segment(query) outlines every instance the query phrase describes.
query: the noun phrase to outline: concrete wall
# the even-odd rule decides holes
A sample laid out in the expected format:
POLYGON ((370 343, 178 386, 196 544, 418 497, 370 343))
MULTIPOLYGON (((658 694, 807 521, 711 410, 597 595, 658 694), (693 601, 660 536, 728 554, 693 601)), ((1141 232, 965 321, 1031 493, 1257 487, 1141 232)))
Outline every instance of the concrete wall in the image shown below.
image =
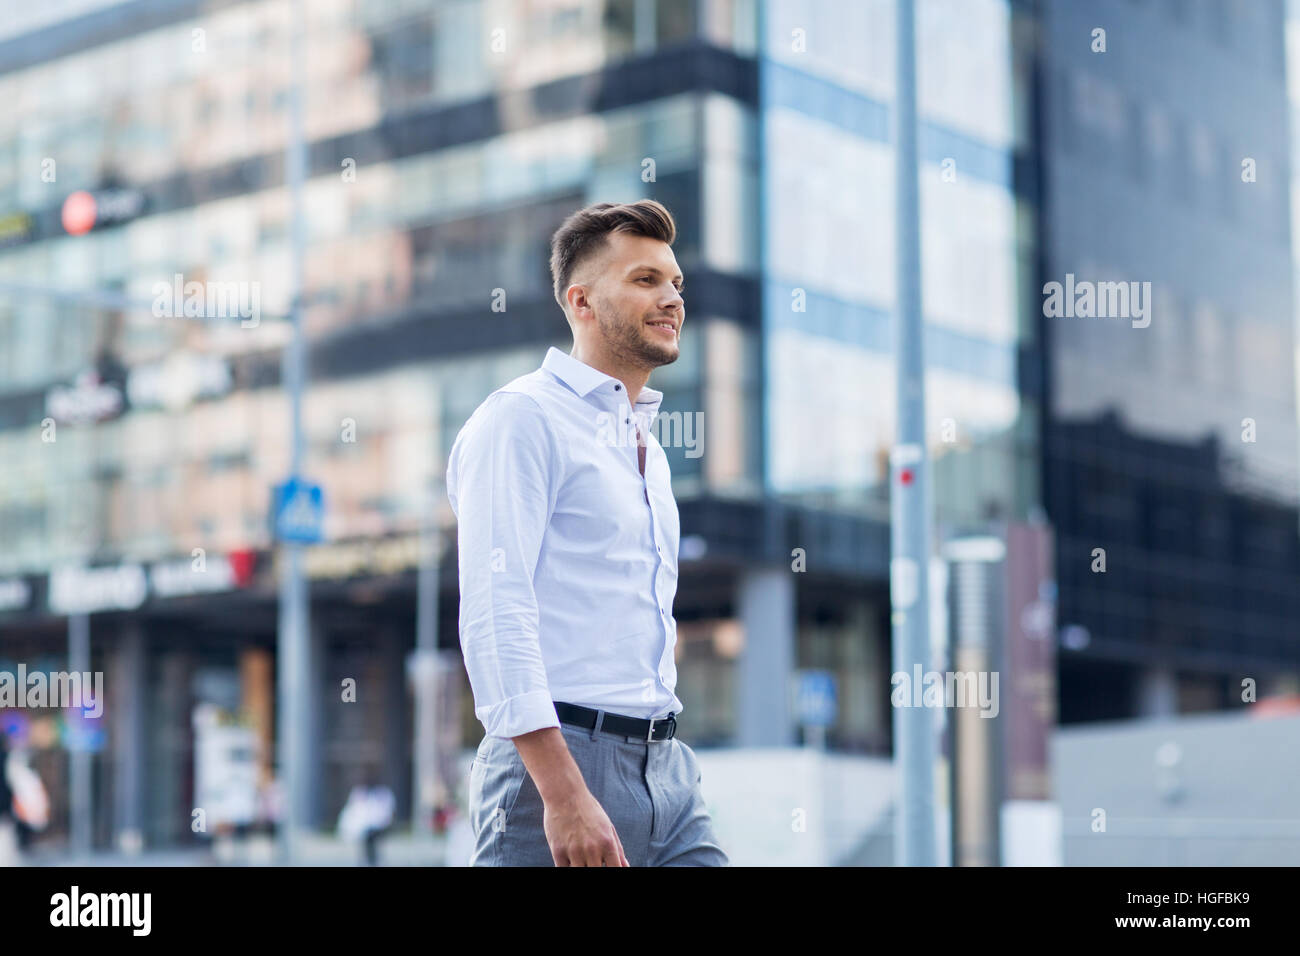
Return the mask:
POLYGON ((1173 866, 1300 865, 1300 715, 1264 719, 1243 715, 1208 715, 1144 721, 1093 724, 1057 730, 1051 750, 1055 799, 1061 808, 1064 865, 1173 866))

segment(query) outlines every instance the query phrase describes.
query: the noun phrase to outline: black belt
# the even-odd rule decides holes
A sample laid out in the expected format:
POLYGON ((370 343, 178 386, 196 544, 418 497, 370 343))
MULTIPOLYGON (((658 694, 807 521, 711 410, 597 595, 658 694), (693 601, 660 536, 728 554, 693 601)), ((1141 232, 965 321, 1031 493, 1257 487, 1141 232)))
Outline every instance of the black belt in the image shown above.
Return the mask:
POLYGON ((589 730, 595 729, 600 718, 600 730, 617 735, 636 738, 646 742, 664 740, 674 737, 676 728, 675 715, 652 719, 635 718, 564 702, 553 702, 560 722, 589 730))

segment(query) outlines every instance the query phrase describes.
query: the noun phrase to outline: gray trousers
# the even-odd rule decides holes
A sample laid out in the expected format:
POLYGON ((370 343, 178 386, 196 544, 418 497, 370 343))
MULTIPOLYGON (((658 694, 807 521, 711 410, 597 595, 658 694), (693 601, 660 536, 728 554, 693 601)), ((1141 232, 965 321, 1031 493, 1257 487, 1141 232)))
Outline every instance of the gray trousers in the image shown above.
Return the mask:
MULTIPOLYGON (((700 791, 701 773, 694 751, 675 738, 651 742, 562 724, 560 729, 589 790, 609 816, 631 866, 730 866, 729 858, 718 843, 700 791)), ((512 739, 488 736, 480 744, 470 772, 468 814, 475 844, 470 866, 555 866, 543 829, 543 802, 512 739)))

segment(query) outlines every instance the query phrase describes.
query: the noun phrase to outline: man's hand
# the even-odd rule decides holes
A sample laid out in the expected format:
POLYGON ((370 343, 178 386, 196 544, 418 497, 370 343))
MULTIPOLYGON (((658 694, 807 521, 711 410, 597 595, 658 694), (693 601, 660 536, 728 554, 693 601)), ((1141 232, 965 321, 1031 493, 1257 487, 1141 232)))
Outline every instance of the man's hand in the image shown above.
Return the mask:
POLYGON ((556 866, 629 866, 615 829, 605 812, 593 795, 585 788, 570 800, 549 802, 544 805, 544 829, 556 866))
POLYGON ((535 731, 512 738, 544 804, 544 832, 556 866, 630 866, 612 822, 588 788, 560 730, 552 727, 535 731))

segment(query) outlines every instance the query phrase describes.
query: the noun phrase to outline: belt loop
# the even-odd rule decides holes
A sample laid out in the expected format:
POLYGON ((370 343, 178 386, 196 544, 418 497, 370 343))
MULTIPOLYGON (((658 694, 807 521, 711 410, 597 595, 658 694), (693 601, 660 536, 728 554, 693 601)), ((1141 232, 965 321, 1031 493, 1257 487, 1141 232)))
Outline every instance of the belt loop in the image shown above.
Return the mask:
POLYGON ((603 724, 605 713, 602 709, 598 709, 597 714, 596 722, 590 736, 592 740, 595 740, 597 733, 599 733, 603 724))

